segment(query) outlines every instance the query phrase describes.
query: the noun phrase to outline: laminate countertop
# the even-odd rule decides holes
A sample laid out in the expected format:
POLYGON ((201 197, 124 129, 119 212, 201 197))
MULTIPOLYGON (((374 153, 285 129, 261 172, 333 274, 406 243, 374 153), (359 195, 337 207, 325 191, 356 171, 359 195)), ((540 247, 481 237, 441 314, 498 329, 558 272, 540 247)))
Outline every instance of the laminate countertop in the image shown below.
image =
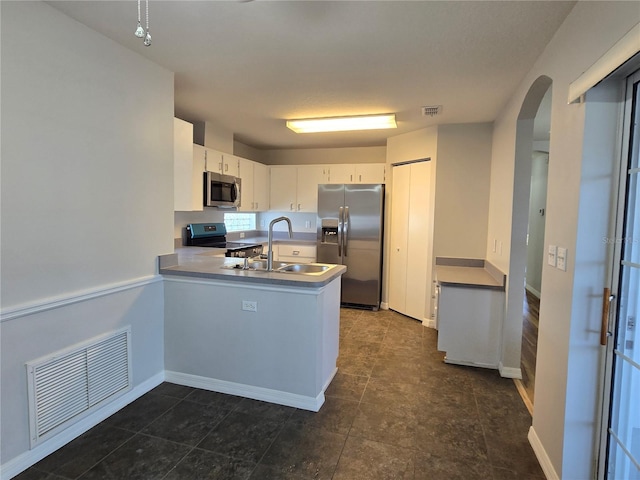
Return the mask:
POLYGON ((245 270, 238 268, 229 268, 244 263, 244 259, 220 256, 226 249, 195 247, 175 248, 175 253, 159 256, 159 273, 168 276, 194 277, 203 279, 250 284, 266 284, 285 287, 314 288, 323 287, 346 272, 346 267, 342 265, 333 265, 325 272, 313 275, 290 272, 269 272, 257 270, 245 270))
POLYGON ((505 290, 506 280, 506 275, 489 262, 482 259, 467 259, 443 257, 437 257, 435 269, 436 273, 436 282, 442 285, 457 287, 464 287, 505 290))

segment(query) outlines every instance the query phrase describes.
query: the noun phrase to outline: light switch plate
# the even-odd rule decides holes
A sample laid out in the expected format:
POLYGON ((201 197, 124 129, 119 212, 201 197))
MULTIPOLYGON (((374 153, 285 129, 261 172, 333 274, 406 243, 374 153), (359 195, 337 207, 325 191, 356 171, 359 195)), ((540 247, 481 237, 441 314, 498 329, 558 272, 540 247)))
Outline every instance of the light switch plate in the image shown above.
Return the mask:
POLYGON ((549 245, 548 248, 548 258, 547 262, 549 266, 555 267, 556 266, 556 262, 557 248, 555 245, 549 245))
POLYGON ((567 249, 562 247, 558 247, 557 250, 557 268, 563 271, 566 271, 567 249))

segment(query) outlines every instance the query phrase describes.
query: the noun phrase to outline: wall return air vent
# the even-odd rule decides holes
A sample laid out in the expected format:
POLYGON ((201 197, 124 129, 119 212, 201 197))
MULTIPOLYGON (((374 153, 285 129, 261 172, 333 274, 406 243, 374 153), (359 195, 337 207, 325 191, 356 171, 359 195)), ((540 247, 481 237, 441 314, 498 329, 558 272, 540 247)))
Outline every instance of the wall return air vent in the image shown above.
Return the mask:
POLYGON ((79 420, 119 393, 123 393, 131 388, 130 337, 132 330, 128 327, 93 339, 87 343, 73 347, 27 363, 30 431, 31 448, 79 420))

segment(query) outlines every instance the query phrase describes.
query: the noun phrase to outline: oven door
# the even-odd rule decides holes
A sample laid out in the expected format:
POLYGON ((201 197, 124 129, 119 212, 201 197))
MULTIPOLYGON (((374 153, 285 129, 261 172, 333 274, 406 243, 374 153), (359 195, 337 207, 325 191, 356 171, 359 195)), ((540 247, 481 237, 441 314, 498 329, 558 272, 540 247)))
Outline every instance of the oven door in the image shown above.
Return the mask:
POLYGON ((204 183, 203 187, 204 197, 204 206, 223 208, 232 208, 240 206, 241 196, 241 179, 232 176, 219 174, 214 172, 204 172, 204 183))

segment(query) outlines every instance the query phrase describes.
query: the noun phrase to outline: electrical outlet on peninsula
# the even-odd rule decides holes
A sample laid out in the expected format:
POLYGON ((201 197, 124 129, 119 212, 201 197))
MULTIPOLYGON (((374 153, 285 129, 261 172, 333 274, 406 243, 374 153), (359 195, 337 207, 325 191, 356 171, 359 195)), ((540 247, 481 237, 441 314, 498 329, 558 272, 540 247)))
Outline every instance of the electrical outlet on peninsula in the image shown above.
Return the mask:
POLYGON ((257 302, 253 301, 242 300, 242 310, 244 311, 257 312, 257 302))

